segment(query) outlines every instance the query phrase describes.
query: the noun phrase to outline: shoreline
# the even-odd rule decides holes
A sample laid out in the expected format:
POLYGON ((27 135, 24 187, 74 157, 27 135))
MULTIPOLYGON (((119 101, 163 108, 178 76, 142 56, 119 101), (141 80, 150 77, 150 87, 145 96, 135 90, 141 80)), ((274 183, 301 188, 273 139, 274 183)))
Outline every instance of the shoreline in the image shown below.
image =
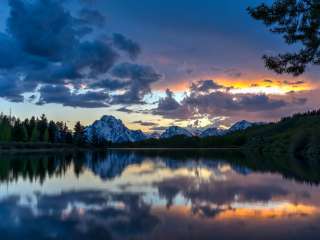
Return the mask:
POLYGON ((157 151, 161 150, 176 151, 181 151, 204 150, 229 150, 233 151, 242 149, 238 147, 210 147, 206 148, 196 147, 188 147, 184 148, 180 147, 143 147, 139 148, 121 147, 105 147, 101 148, 93 147, 79 147, 72 145, 59 145, 61 146, 47 144, 41 145, 29 145, 21 144, 22 145, 17 144, 9 145, 9 144, 4 147, 0 145, 0 153, 30 153, 53 152, 62 152, 85 151, 105 151, 109 150, 128 151, 157 151))
POLYGON ((240 147, 236 148, 238 147, 210 147, 206 148, 200 147, 188 147, 184 148, 178 147, 148 147, 134 148, 124 147, 122 148, 112 147, 107 149, 112 150, 241 150, 241 148, 240 147))

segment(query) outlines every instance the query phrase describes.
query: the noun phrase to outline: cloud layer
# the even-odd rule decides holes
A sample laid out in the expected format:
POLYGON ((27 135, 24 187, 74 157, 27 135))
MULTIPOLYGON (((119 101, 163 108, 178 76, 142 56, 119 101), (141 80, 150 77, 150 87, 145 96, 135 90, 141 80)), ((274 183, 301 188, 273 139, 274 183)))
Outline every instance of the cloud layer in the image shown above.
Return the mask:
POLYGON ((296 111, 303 111, 307 109, 306 101, 317 103, 319 98, 290 93, 283 95, 271 95, 273 86, 283 87, 283 91, 287 91, 286 87, 298 91, 306 89, 309 82, 308 78, 283 80, 268 74, 253 79, 250 70, 260 72, 256 64, 262 53, 273 41, 264 34, 252 31, 256 26, 254 22, 246 18, 244 3, 232 4, 233 18, 225 19, 225 14, 216 9, 226 8, 230 3, 211 1, 206 1, 205 6, 192 1, 185 2, 182 9, 179 1, 165 1, 161 4, 146 0, 141 6, 126 0, 124 4, 113 0, 107 2, 98 0, 88 1, 35 0, 31 1, 17 0, 9 0, 5 7, 6 15, 0 14, 0 18, 5 16, 6 21, 0 32, 0 97, 12 102, 21 102, 28 101, 38 105, 55 104, 72 107, 91 108, 101 108, 110 107, 110 111, 125 113, 153 114, 154 120, 160 116, 178 121, 193 120, 203 117, 213 118, 217 117, 246 118, 252 116, 251 120, 262 119, 271 116, 275 119, 296 111), (267 94, 241 94, 231 91, 238 86, 244 87, 249 81, 248 88, 263 88, 267 94), (164 98, 160 99, 155 109, 153 103, 167 86, 173 89, 187 91, 186 95, 178 101, 174 91, 167 90, 164 98), (205 79, 194 83, 187 89, 177 88, 200 78, 205 79), (151 66, 141 64, 142 61, 157 66, 161 74, 151 66), (135 30, 138 25, 145 30, 141 33, 135 30), (144 49, 135 41, 131 37, 144 44, 144 49), (131 106, 137 104, 145 104, 148 106, 131 106), (219 83, 211 80, 211 78, 219 79, 219 83), (250 52, 257 48, 257 53, 250 52), (206 14, 213 11, 217 14, 206 14), (177 14, 185 17, 177 18, 177 14), (150 9, 156 9, 151 14, 150 9), (152 19, 152 24, 146 20, 152 19))
POLYGON ((35 93, 39 94, 38 104, 53 103, 76 107, 105 107, 111 104, 132 103, 142 103, 144 96, 150 92, 150 84, 159 80, 160 76, 152 67, 129 63, 121 63, 120 51, 127 53, 130 59, 135 60, 141 52, 140 46, 132 40, 119 33, 111 34, 107 33, 102 30, 106 23, 105 17, 97 10, 89 8, 85 4, 79 12, 71 12, 64 6, 62 1, 52 0, 38 0, 31 2, 19 0, 9 0, 10 13, 6 25, 6 32, 0 32, 0 96, 14 102, 23 102, 25 93, 35 93))
POLYGON ((230 88, 227 88, 216 83, 212 80, 202 80, 192 84, 187 95, 179 103, 174 97, 173 92, 168 89, 165 97, 159 100, 157 108, 152 110, 153 114, 162 116, 166 118, 182 120, 186 120, 194 118, 201 118, 205 116, 208 116, 212 118, 218 116, 232 116, 243 112, 252 113, 269 112, 281 109, 286 107, 305 104, 307 100, 303 98, 292 97, 290 100, 286 99, 273 97, 263 94, 234 94, 230 92, 230 88))

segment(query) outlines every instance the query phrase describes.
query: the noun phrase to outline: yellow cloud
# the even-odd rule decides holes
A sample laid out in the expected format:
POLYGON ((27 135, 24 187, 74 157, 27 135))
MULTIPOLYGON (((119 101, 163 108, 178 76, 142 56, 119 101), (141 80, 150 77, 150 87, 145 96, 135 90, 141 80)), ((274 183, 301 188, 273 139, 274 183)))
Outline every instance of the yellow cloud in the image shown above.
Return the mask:
POLYGON ((266 207, 262 206, 255 206, 257 207, 252 206, 247 208, 245 207, 241 208, 237 208, 223 211, 217 215, 217 219, 221 220, 241 218, 256 218, 260 219, 273 218, 280 218, 296 216, 300 216, 313 215, 319 213, 319 209, 313 206, 300 204, 285 203, 279 205, 266 207))

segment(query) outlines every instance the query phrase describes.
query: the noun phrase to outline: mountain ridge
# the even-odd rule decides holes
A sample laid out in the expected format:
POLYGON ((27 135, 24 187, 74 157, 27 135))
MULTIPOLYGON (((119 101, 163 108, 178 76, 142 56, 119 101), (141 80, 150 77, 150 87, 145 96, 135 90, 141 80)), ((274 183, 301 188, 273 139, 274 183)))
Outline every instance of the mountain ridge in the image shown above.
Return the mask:
POLYGON ((136 142, 143 141, 151 138, 155 138, 166 139, 171 138, 175 136, 180 136, 191 137, 196 136, 202 138, 214 136, 222 136, 232 132, 244 130, 254 125, 254 123, 243 120, 236 123, 226 130, 222 130, 217 128, 210 127, 203 130, 198 129, 194 129, 194 131, 191 131, 186 128, 181 127, 177 126, 171 126, 166 129, 161 133, 155 133, 149 134, 145 133, 140 130, 131 130, 119 119, 111 115, 103 115, 100 119, 95 121, 92 125, 88 126, 85 130, 85 134, 88 141, 91 142, 95 141, 95 140, 115 143, 136 142))
POLYGON ((146 140, 147 136, 140 130, 131 130, 126 127, 121 120, 114 117, 110 115, 103 115, 100 120, 97 120, 91 125, 85 129, 85 134, 89 142, 93 142, 95 138, 99 141, 106 141, 114 143, 134 142, 146 140))

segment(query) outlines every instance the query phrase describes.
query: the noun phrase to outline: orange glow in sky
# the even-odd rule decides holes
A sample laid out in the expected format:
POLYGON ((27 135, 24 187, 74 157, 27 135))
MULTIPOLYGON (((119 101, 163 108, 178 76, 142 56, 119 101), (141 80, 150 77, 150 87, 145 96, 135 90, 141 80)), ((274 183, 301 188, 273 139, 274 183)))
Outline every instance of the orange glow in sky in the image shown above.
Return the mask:
POLYGON ((243 218, 256 218, 260 219, 273 218, 280 218, 294 216, 309 215, 313 215, 319 212, 319 211, 316 207, 307 205, 299 204, 296 205, 291 203, 285 203, 277 206, 271 207, 273 206, 267 207, 260 206, 254 207, 253 206, 246 208, 239 208, 227 210, 222 212, 218 214, 217 219, 222 220, 228 219, 243 218))
POLYGON ((164 90, 168 88, 174 92, 184 92, 189 90, 191 83, 199 80, 212 79, 217 83, 225 87, 229 87, 231 88, 230 92, 236 94, 240 93, 247 94, 245 93, 254 94, 268 94, 283 95, 289 92, 294 91, 296 92, 310 90, 314 89, 318 87, 315 83, 313 83, 308 79, 304 79, 289 77, 288 80, 283 80, 283 76, 275 77, 265 77, 258 74, 254 74, 241 78, 230 78, 223 76, 215 77, 217 76, 204 76, 191 79, 187 79, 173 84, 164 86, 161 84, 155 86, 155 89, 160 90, 164 90))
MULTIPOLYGON (((319 213, 319 209, 317 207, 310 205, 301 204, 285 203, 281 203, 274 206, 262 205, 258 206, 251 205, 247 207, 231 208, 230 209, 226 205, 224 210, 223 206, 221 212, 216 215, 213 219, 214 220, 220 221, 236 219, 269 219, 293 217, 307 216, 311 216, 319 213)), ((173 206, 169 211, 177 215, 185 216, 189 216, 191 211, 192 211, 190 207, 177 206, 173 206)), ((157 213, 159 211, 161 212, 160 208, 154 209, 157 213)))

